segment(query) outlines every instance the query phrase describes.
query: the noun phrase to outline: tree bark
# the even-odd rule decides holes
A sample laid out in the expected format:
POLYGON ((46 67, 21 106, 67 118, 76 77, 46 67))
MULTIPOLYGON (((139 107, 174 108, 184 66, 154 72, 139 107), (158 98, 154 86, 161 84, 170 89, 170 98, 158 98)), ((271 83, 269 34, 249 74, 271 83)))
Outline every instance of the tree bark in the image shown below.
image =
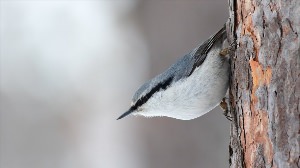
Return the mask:
POLYGON ((231 79, 229 95, 230 99, 230 109, 233 119, 231 126, 231 133, 229 149, 230 157, 229 161, 230 167, 276 167, 280 168, 295 167, 300 167, 299 153, 300 129, 299 123, 300 117, 300 39, 299 35, 300 31, 300 0, 289 0, 285 1, 281 0, 229 0, 230 12, 230 18, 227 24, 228 40, 231 42, 236 41, 237 44, 235 52, 231 54, 231 79))

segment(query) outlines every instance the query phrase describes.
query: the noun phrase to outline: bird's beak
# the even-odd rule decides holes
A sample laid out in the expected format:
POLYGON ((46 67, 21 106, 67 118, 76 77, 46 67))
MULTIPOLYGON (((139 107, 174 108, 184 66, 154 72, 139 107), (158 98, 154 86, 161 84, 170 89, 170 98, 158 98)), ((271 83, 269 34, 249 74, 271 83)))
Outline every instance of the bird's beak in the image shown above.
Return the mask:
POLYGON ((133 111, 129 109, 129 110, 124 113, 119 117, 116 119, 118 120, 123 118, 128 115, 132 113, 133 111))

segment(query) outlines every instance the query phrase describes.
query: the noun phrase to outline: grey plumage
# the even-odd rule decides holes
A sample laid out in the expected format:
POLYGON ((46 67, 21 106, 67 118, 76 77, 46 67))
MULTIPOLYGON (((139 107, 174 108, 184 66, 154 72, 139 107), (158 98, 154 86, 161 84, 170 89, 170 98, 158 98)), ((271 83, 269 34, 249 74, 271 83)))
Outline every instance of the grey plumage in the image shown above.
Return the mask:
MULTIPOLYGON (((137 115, 139 112, 144 110, 137 110, 149 101, 148 100, 152 99, 153 95, 157 95, 159 92, 161 96, 167 97, 162 92, 169 89, 171 87, 176 85, 174 84, 184 81, 188 81, 188 79, 195 71, 199 69, 203 69, 201 73, 205 76, 205 72, 210 73, 214 73, 211 75, 218 75, 219 69, 222 71, 228 71, 228 64, 223 69, 223 65, 212 65, 215 64, 223 64, 226 58, 218 55, 218 51, 221 49, 223 41, 226 39, 226 31, 224 27, 199 46, 178 60, 176 63, 169 67, 166 71, 147 82, 138 89, 134 95, 132 99, 132 105, 130 109, 125 113, 117 119, 120 119, 131 113, 135 112, 137 115), (206 68, 200 68, 206 61, 207 66, 212 66, 212 68, 217 68, 217 71, 211 71, 206 68), (207 56, 211 57, 211 61, 207 61, 207 56), (215 53, 210 50, 219 50, 215 53), (210 52, 214 54, 209 55, 210 52), (214 56, 217 54, 217 57, 214 56)), ((203 91, 199 92, 195 90, 195 93, 191 93, 200 98, 197 94, 203 93, 203 91)), ((182 119, 184 119, 180 117, 175 117, 171 115, 165 115, 163 112, 161 116, 167 116, 182 119)), ((225 76, 224 85, 228 85, 228 77, 225 76)), ((190 83, 188 84, 197 86, 197 83, 190 83)), ((188 99, 194 99, 188 95, 189 98, 185 101, 191 101, 188 99)), ((184 84, 188 87, 194 87, 186 84, 184 84)), ((202 81, 207 81, 204 77, 202 81)), ((169 101, 165 101, 168 103, 168 109, 169 107, 169 101)), ((178 95, 177 97, 171 99, 178 99, 178 95)), ((159 111, 154 114, 159 114, 159 111)), ((186 113, 183 110, 182 113, 186 113)), ((142 111, 140 115, 143 115, 142 111)), ((184 88, 185 90, 189 88, 184 88)), ((187 91, 183 92, 186 93, 187 91)), ((201 88, 198 89, 201 90, 201 88)))

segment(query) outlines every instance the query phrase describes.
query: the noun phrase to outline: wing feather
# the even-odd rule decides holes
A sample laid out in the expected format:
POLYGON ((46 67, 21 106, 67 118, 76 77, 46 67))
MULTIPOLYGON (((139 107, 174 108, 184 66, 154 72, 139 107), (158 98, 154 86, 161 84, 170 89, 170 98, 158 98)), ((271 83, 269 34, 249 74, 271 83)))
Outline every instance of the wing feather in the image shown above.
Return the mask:
POLYGON ((193 68, 192 69, 188 75, 188 76, 192 74, 193 71, 203 63, 206 58, 208 53, 212 47, 216 42, 218 40, 224 40, 226 37, 226 28, 224 24, 223 28, 216 33, 207 40, 202 44, 195 50, 191 53, 194 60, 193 68))

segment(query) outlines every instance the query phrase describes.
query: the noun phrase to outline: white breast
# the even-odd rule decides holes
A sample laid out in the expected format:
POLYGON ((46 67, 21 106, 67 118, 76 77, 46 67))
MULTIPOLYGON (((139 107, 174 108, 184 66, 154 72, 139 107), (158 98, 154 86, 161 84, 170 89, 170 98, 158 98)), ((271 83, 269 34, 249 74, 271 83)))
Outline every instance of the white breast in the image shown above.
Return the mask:
POLYGON ((225 95, 228 88, 229 72, 229 64, 227 59, 222 61, 221 56, 218 55, 219 51, 214 51, 218 53, 210 52, 203 64, 199 67, 187 78, 178 81, 170 87, 164 91, 159 92, 155 94, 150 98, 146 104, 144 104, 141 111, 133 114, 142 115, 147 117, 160 116, 164 116, 184 120, 188 120, 196 118, 203 115, 211 110, 217 106, 225 95))

